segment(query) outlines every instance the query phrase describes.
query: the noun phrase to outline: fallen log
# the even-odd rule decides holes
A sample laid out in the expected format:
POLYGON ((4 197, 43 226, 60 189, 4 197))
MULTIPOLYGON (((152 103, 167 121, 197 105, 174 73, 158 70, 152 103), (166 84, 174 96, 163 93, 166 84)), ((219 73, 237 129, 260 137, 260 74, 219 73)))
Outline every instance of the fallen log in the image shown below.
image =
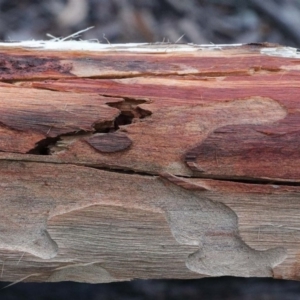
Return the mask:
POLYGON ((153 44, 103 45, 98 43, 50 41, 43 42, 0 43, 0 280, 5 281, 60 281, 69 280, 94 283, 129 280, 135 278, 200 278, 206 276, 256 276, 299 280, 300 276, 300 100, 300 55, 296 49, 270 44, 226 45, 185 45, 153 44))

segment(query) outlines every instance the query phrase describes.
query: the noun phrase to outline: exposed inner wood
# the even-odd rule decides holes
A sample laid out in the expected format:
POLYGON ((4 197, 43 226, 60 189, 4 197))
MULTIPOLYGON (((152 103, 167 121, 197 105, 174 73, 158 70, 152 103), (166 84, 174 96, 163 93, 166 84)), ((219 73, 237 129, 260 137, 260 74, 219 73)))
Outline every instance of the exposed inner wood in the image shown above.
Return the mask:
POLYGON ((180 47, 156 53, 135 51, 129 50, 60 51, 0 44, 0 259, 2 263, 1 280, 53 281, 70 280, 90 282, 105 282, 143 278, 197 278, 205 276, 272 276, 278 278, 299 279, 300 273, 299 259, 300 159, 300 103, 299 99, 300 57, 289 48, 267 44, 229 47, 203 48, 187 51, 180 47))

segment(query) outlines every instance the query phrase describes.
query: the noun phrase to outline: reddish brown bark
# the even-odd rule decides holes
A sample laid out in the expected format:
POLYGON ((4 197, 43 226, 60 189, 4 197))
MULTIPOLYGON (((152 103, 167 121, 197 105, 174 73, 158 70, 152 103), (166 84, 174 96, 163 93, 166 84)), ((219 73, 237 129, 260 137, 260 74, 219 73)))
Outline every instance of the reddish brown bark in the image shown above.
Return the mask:
POLYGON ((187 51, 177 45, 157 46, 159 53, 154 53, 155 46, 144 46, 146 51, 119 48, 103 51, 64 51, 26 48, 12 45, 0 47, 0 190, 0 257, 4 270, 1 279, 14 281, 23 278, 36 281, 74 280, 92 282, 103 282, 136 278, 195 278, 205 276, 273 276, 279 278, 299 279, 298 251, 300 220, 298 214, 300 207, 300 103, 299 99, 300 57, 296 50, 268 44, 225 47, 192 47, 187 51))

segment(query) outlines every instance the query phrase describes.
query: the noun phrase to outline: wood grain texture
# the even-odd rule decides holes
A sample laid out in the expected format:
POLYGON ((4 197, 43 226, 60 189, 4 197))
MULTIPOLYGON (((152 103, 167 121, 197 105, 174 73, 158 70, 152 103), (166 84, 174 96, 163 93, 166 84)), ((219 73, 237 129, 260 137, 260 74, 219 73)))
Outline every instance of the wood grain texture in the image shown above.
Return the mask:
POLYGON ((61 42, 53 43, 30 42, 17 44, 0 44, 0 245, 1 281, 60 281, 69 280, 95 283, 128 280, 135 278, 198 278, 206 276, 256 276, 300 280, 299 252, 300 208, 300 55, 296 49, 266 44, 226 46, 167 45, 133 45, 105 46, 71 42, 70 49, 61 49, 65 44, 61 42))

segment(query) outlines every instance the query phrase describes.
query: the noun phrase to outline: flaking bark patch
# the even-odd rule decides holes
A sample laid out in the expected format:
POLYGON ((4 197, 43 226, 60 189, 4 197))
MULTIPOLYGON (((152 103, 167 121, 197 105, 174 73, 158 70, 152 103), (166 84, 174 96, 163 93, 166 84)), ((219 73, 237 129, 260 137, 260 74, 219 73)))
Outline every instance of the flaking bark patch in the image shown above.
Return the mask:
POLYGON ((107 153, 111 153, 125 150, 129 148, 131 146, 132 142, 127 136, 125 133, 119 132, 116 132, 112 133, 103 133, 95 134, 92 136, 85 139, 89 145, 90 145, 97 150, 101 152, 107 153))

